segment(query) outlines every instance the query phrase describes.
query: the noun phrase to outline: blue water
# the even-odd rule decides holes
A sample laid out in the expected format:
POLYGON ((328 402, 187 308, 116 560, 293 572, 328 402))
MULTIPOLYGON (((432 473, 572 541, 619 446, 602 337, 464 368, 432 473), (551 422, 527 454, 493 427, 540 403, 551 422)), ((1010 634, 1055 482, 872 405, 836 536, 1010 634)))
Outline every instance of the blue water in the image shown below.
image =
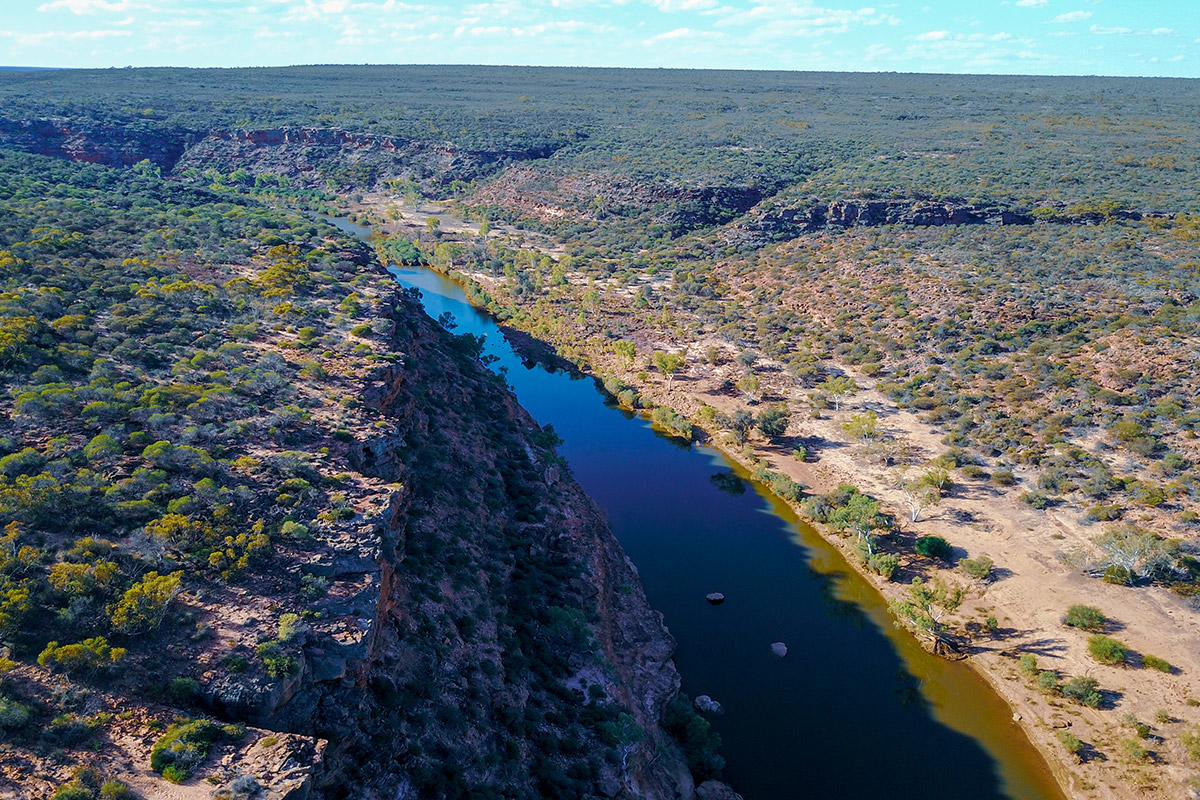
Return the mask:
MULTIPOLYGON (((1041 759, 1007 717, 1007 709, 965 665, 945 663, 910 646, 903 660, 881 599, 842 563, 840 557, 786 510, 744 481, 742 494, 721 489, 711 478, 732 468, 716 451, 661 435, 640 417, 605 404, 593 381, 526 362, 516 355, 496 323, 470 306, 459 286, 428 269, 391 269, 399 283, 419 289, 429 316, 453 315, 455 332, 486 336, 485 353, 495 357, 492 369, 503 372, 523 406, 543 425, 551 423, 565 442, 559 449, 577 480, 606 510, 615 534, 639 570, 651 604, 662 612, 678 644, 676 659, 687 694, 708 694, 723 704, 727 714, 712 720, 724 740, 725 778, 748 800, 795 798, 1021 799, 1061 797, 1041 759), (940 722, 926 697, 941 695, 939 703, 980 704, 977 735, 989 746, 940 722), (785 641, 791 652, 782 660, 769 651, 773 641, 785 641), (714 590, 726 594, 726 603, 714 608, 703 597, 714 590)), ((974 718, 974 708, 956 707, 957 717, 974 718)))

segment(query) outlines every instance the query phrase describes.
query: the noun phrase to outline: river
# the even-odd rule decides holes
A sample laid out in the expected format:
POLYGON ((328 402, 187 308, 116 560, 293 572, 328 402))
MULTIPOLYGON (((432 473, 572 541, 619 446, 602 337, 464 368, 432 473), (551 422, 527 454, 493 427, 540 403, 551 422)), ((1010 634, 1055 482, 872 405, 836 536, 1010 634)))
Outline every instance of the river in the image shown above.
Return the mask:
MULTIPOLYGON (((607 404, 593 381, 521 360, 492 319, 471 307, 459 285, 428 269, 391 269, 398 283, 421 290, 426 311, 435 319, 449 312, 455 322, 454 332, 486 336, 485 352, 496 359, 490 367, 503 373, 523 406, 542 424, 552 424, 565 443, 558 448, 576 479, 606 510, 615 535, 639 570, 650 603, 661 612, 678 643, 676 662, 688 695, 708 694, 724 706, 724 715, 710 718, 723 740, 724 778, 748 800, 791 800, 795 798, 888 798, 892 800, 1064 800, 1042 757, 1011 718, 1009 708, 969 666, 928 655, 910 635, 895 629, 882 596, 847 564, 838 551, 716 450, 662 435, 641 417, 607 404), (704 596, 717 590, 727 596, 724 605, 711 606, 704 596), (771 653, 772 642, 784 642, 790 651, 783 659, 771 653)), ((366 231, 343 220, 330 220, 344 230, 362 236, 366 231)))

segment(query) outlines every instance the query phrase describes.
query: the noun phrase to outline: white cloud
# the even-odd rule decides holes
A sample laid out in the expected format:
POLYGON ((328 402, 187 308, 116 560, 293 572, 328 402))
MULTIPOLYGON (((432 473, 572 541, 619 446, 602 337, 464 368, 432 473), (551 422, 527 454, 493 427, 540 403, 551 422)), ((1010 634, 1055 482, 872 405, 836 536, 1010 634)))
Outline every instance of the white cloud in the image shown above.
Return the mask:
POLYGON ((24 46, 39 46, 48 41, 91 41, 119 37, 129 37, 133 33, 128 30, 121 30, 103 29, 66 32, 62 31, 50 31, 34 33, 7 31, 0 31, 0 37, 13 39, 17 44, 24 46))
POLYGON ((53 0, 38 7, 38 11, 45 12, 63 9, 77 15, 88 14, 99 12, 118 12, 131 10, 137 5, 129 0, 53 0))
POLYGON ((934 30, 914 36, 914 39, 918 41, 936 41, 945 39, 950 36, 950 32, 943 30, 934 30))
POLYGON ((665 12, 688 11, 697 11, 711 9, 718 5, 717 0, 648 0, 649 4, 661 11, 665 12))
POLYGON ((658 34, 642 42, 643 45, 651 45, 659 42, 685 38, 689 38, 695 36, 698 32, 690 28, 684 27, 658 34))
POLYGON ((1058 14, 1050 21, 1054 23, 1066 23, 1079 22, 1088 19, 1092 16, 1092 12, 1079 10, 1058 14))
POLYGON ((1137 30, 1126 27, 1118 26, 1107 26, 1093 25, 1088 29, 1091 33, 1099 35, 1135 35, 1139 36, 1150 35, 1158 36, 1169 35, 1176 33, 1173 29, 1162 27, 1151 29, 1147 29, 1137 30))
POLYGON ((893 48, 888 45, 881 43, 874 43, 869 46, 864 54, 863 60, 868 63, 878 60, 885 57, 893 52, 893 48))
POLYGON ((1019 7, 1044 7, 1048 5, 1048 0, 1017 0, 1015 5, 1019 7))

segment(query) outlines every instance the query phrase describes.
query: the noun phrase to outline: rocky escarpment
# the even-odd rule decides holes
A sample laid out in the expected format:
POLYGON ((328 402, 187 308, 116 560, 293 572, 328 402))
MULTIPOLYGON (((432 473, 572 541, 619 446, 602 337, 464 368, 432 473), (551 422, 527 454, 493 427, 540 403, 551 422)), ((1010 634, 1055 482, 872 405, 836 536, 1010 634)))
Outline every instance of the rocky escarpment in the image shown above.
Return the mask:
POLYGON ((232 165, 253 175, 268 174, 290 178, 302 185, 324 188, 331 181, 342 187, 369 188, 392 179, 410 179, 436 185, 447 184, 454 180, 471 181, 492 173, 507 163, 550 157, 557 147, 549 144, 524 149, 480 150, 459 148, 448 143, 415 140, 330 128, 303 128, 213 131, 188 149, 176 167, 180 170, 192 168, 229 171, 232 165))
POLYGON ((238 707, 236 681, 229 680, 213 696, 213 707, 227 717, 249 717, 264 728, 313 736, 330 742, 311 788, 322 798, 458 797, 472 790, 503 797, 618 797, 672 798, 690 792, 691 779, 658 720, 679 686, 671 659, 674 643, 643 595, 635 570, 622 553, 597 507, 574 482, 552 450, 552 440, 515 402, 500 379, 481 368, 474 339, 448 335, 424 315, 414 299, 402 295, 392 313, 394 346, 405 358, 379 370, 363 397, 379 416, 377 435, 354 443, 356 467, 394 487, 392 500, 378 516, 376 559, 364 561, 356 550, 328 567, 343 577, 357 570, 369 590, 352 599, 335 595, 309 609, 327 619, 357 608, 360 634, 340 649, 312 635, 295 681, 278 683, 250 707, 238 707))
POLYGON ((49 119, 15 120, 0 118, 0 145, 29 153, 112 167, 125 167, 147 160, 165 170, 171 169, 189 146, 201 138, 196 132, 148 127, 141 123, 118 125, 49 119))
POLYGON ((785 241, 816 231, 892 225, 919 227, 970 225, 1030 225, 1037 221, 1076 224, 1097 224, 1107 219, 1138 220, 1149 217, 1164 218, 1167 214, 1126 209, 1114 209, 1079 211, 1062 206, 1029 212, 1000 207, 946 201, 942 202, 908 199, 891 200, 858 200, 810 201, 794 204, 765 203, 721 232, 722 238, 730 244, 758 247, 774 242, 785 241))
POLYGON ((253 179, 260 175, 285 178, 297 186, 325 189, 332 185, 345 189, 369 189, 392 179, 414 180, 434 190, 455 180, 472 181, 491 174, 509 163, 550 157, 560 145, 548 143, 522 148, 492 150, 461 148, 448 143, 386 136, 335 128, 297 127, 258 129, 175 130, 140 121, 117 125, 51 119, 19 120, 0 119, 0 145, 30 153, 116 167, 130 166, 146 159, 166 172, 213 169, 224 175, 241 169, 253 179))

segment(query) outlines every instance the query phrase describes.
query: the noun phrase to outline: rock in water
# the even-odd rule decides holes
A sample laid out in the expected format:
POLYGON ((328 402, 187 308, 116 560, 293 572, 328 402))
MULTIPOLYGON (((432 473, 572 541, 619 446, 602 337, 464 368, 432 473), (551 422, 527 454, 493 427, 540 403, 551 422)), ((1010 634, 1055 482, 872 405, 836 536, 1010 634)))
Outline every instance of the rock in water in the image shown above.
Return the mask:
POLYGON ((721 782, 713 780, 708 780, 696 787, 695 794, 698 800, 742 800, 742 797, 729 786, 721 782))
POLYGON ((786 644, 780 642, 771 643, 771 650, 777 657, 782 658, 786 656, 788 651, 786 644))
POLYGON ((713 605, 719 605, 723 603, 726 597, 720 592, 714 592, 706 595, 705 597, 708 602, 713 605))
POLYGON ((700 695, 695 698, 694 703, 695 707, 701 712, 713 714, 719 714, 723 713, 723 709, 720 703, 714 700, 709 695, 700 695))

